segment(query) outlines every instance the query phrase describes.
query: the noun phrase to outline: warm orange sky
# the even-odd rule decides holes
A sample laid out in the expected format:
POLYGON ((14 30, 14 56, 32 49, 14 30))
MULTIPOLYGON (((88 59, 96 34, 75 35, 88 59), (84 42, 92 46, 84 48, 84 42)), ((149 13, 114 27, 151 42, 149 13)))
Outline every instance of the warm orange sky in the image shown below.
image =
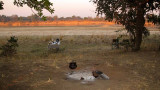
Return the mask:
MULTIPOLYGON (((54 6, 53 6, 55 10, 55 13, 51 15, 51 14, 45 11, 44 12, 45 15, 49 16, 53 16, 58 15, 60 17, 69 17, 74 15, 78 16, 85 17, 91 16, 94 17, 96 16, 95 11, 95 7, 92 2, 88 2, 91 0, 51 0, 49 1, 53 2, 54 6)), ((26 7, 28 6, 20 7, 19 8, 13 5, 13 1, 15 0, 2 0, 4 3, 4 10, 1 10, 0 12, 1 16, 2 14, 5 15, 10 16, 16 14, 19 16, 28 16, 32 14, 33 14, 33 13, 30 8, 26 7)))

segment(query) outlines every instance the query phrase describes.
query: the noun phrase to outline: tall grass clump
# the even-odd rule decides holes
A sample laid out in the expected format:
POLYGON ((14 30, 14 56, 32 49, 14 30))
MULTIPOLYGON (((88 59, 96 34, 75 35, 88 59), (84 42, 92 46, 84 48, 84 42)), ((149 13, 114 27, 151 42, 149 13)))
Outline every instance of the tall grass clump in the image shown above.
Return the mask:
POLYGON ((154 34, 152 35, 151 35, 148 37, 143 38, 142 47, 143 48, 147 50, 157 50, 155 51, 160 50, 160 35, 154 34))

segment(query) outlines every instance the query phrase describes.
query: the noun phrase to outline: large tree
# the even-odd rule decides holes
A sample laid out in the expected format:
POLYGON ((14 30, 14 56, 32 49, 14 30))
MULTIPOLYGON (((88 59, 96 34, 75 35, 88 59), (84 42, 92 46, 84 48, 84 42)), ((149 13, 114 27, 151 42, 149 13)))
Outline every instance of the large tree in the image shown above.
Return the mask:
MULTIPOLYGON (((32 9, 33 9, 38 12, 34 14, 36 14, 44 19, 46 19, 46 18, 43 14, 43 9, 47 10, 48 11, 52 14, 54 11, 53 7, 52 9, 53 4, 54 3, 52 3, 48 0, 14 0, 13 4, 14 2, 14 6, 15 5, 19 7, 24 7, 22 6, 26 5, 32 9)), ((0 10, 3 9, 3 4, 6 4, 1 1, 0 2, 0 10)))
POLYGON ((121 24, 124 26, 125 26, 126 30, 130 32, 133 36, 135 41, 134 48, 135 52, 136 51, 140 50, 140 46, 142 41, 142 34, 148 35, 148 31, 144 25, 145 23, 145 18, 147 18, 149 22, 150 21, 155 23, 160 22, 159 18, 158 13, 160 13, 160 12, 154 13, 152 12, 157 11, 160 9, 160 0, 90 0, 97 6, 96 11, 98 15, 100 14, 104 14, 106 19, 110 21, 115 20, 116 23, 121 24), (157 14, 158 15, 153 15, 153 14, 157 14))

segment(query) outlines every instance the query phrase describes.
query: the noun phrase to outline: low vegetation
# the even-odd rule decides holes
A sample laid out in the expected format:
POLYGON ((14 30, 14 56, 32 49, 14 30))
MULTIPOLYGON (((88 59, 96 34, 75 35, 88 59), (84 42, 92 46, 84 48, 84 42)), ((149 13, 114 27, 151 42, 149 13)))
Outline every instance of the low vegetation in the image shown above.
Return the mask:
MULTIPOLYGON (((135 53, 130 50, 127 51, 121 47, 118 49, 112 49, 112 39, 116 38, 116 36, 91 35, 89 36, 61 36, 18 36, 18 41, 19 47, 17 48, 17 52, 15 56, 11 57, 0 57, 0 88, 2 89, 53 89, 62 90, 78 88, 77 90, 89 89, 96 90, 100 89, 101 90, 109 89, 114 90, 138 90, 142 89, 147 90, 157 90, 160 88, 159 83, 160 85, 160 72, 159 74, 160 66, 160 53, 159 49, 160 41, 160 35, 152 35, 143 39, 141 51, 135 53), (77 62, 78 68, 93 67, 93 66, 97 69, 102 71, 110 77, 111 79, 107 81, 100 80, 90 85, 84 85, 70 81, 65 80, 64 74, 68 71, 68 64, 73 60, 77 62), (48 43, 52 38, 57 39, 55 38, 60 38, 61 42, 60 50, 56 53, 48 52, 47 47, 48 43)), ((0 43, 6 43, 6 40, 10 37, 0 36, 0 43)))
POLYGON ((9 40, 7 40, 8 42, 0 47, 0 51, 1 49, 2 51, 0 55, 1 56, 14 56, 12 55, 16 54, 17 50, 16 49, 18 46, 18 40, 15 36, 11 36, 9 40))

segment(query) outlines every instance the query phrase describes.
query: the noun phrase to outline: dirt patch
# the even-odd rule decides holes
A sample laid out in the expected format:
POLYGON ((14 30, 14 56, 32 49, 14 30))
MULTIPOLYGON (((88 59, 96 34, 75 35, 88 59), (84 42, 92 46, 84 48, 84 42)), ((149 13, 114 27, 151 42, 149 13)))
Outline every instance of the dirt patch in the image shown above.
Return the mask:
POLYGON ((110 67, 105 65, 101 65, 101 64, 97 66, 97 69, 101 70, 109 76, 110 76, 110 80, 96 80, 96 81, 85 85, 80 83, 80 81, 69 81, 65 79, 65 72, 69 71, 68 70, 68 66, 66 64, 64 67, 60 67, 60 69, 56 69, 56 68, 49 66, 47 66, 43 63, 39 63, 35 62, 33 63, 27 63, 23 64, 19 63, 18 65, 13 63, 6 63, 2 66, 0 68, 1 72, 0 74, 4 76, 2 77, 1 78, 1 89, 7 90, 13 89, 11 90, 24 89, 35 89, 37 90, 42 89, 40 90, 45 89, 52 90, 54 87, 54 90, 75 90, 73 89, 80 90, 84 90, 84 89, 88 90, 93 89, 91 90, 96 90, 101 89, 99 90, 110 89, 123 89, 127 90, 129 87, 129 89, 133 89, 135 87, 130 87, 130 86, 132 82, 128 79, 132 78, 129 73, 119 67, 110 67))

